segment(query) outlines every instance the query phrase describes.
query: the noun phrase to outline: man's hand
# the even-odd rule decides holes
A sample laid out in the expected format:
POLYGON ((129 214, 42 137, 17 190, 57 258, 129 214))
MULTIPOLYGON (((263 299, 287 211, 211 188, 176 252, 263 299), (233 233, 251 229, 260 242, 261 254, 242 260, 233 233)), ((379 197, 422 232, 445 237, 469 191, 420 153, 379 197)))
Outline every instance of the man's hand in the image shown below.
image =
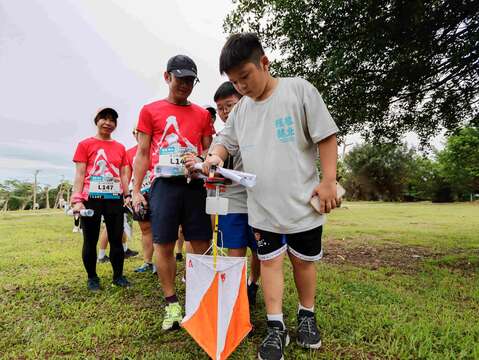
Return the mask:
POLYGON ((131 205, 132 201, 132 196, 129 194, 128 194, 124 196, 124 206, 127 207, 131 205))
POLYGON ((213 154, 212 155, 208 155, 207 157, 203 163, 203 173, 207 176, 209 176, 210 169, 212 165, 220 166, 220 168, 223 164, 224 163, 220 156, 213 154))
POLYGON ((318 195, 320 202, 320 213, 329 213, 333 209, 341 205, 341 199, 337 197, 336 182, 335 180, 323 180, 319 185, 314 188, 312 196, 318 195))
POLYGON ((75 202, 77 203, 73 204, 73 208, 72 209, 74 214, 79 214, 81 210, 85 209, 85 207, 83 203, 84 202, 75 202))
POLYGON ((192 153, 186 153, 183 157, 183 159, 184 165, 189 174, 191 174, 197 170, 194 169, 194 165, 201 162, 201 159, 196 156, 196 154, 192 153))
POLYGON ((147 208, 148 206, 147 202, 144 197, 140 192, 133 190, 132 195, 132 202, 133 208, 135 212, 139 212, 140 208, 140 204, 142 204, 144 208, 147 208))

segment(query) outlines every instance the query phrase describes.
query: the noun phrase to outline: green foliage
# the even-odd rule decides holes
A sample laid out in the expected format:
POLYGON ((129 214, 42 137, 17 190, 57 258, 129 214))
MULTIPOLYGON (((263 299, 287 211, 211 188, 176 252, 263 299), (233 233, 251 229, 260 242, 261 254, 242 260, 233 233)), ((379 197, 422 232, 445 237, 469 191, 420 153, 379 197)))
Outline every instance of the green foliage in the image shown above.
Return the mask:
POLYGON ((32 202, 33 184, 29 182, 16 180, 5 180, 2 185, 2 189, 0 195, 3 201, 3 204, 7 203, 7 208, 11 210, 26 209, 32 206, 32 202))
POLYGON ((301 76, 312 82, 321 92, 343 134, 359 132, 368 138, 397 141, 404 132, 415 131, 424 145, 443 128, 452 131, 467 123, 477 123, 479 119, 478 97, 479 81, 479 2, 472 0, 429 0, 399 1, 395 0, 351 1, 321 0, 236 0, 234 9, 225 20, 224 27, 227 32, 252 31, 259 34, 265 46, 270 49, 277 59, 271 67, 280 76, 301 76))
POLYGON ((344 180, 347 175, 347 167, 344 161, 340 159, 338 159, 337 166, 337 180, 341 182, 344 180))
POLYGON ((438 172, 436 163, 431 159, 419 154, 414 154, 413 158, 410 162, 409 176, 406 185, 406 191, 404 199, 409 201, 426 200, 432 200, 436 182, 436 177, 438 172))
POLYGON ((479 128, 471 127, 462 129, 452 136, 448 138, 445 149, 438 154, 438 160, 440 169, 440 173, 444 180, 448 183, 459 198, 467 198, 474 193, 479 193, 479 128))
POLYGON ((457 200, 470 200, 475 194, 479 193, 479 128, 468 127, 458 131, 447 139, 446 147, 435 154, 435 158, 430 158, 405 145, 364 143, 353 148, 347 155, 343 161, 338 162, 338 175, 347 191, 348 199, 397 201, 402 200, 408 201, 431 200, 435 202, 451 202, 457 200))
MULTIPOLYGON (((0 183, 0 210, 16 210, 31 209, 33 204, 33 183, 25 181, 13 180, 6 180, 2 183, 0 183)), ((46 208, 46 198, 47 188, 49 189, 48 193, 49 199, 49 206, 54 207, 60 193, 63 191, 63 197, 66 201, 66 192, 71 191, 72 185, 69 181, 64 180, 55 187, 42 186, 37 186, 37 202, 40 208, 46 208)))
POLYGON ((408 149, 405 145, 385 144, 372 144, 366 143, 352 149, 345 158, 344 161, 349 171, 346 180, 345 185, 348 196, 353 199, 383 200, 392 201, 397 201, 402 200, 405 196, 408 181, 413 172, 414 154, 414 149, 408 149))

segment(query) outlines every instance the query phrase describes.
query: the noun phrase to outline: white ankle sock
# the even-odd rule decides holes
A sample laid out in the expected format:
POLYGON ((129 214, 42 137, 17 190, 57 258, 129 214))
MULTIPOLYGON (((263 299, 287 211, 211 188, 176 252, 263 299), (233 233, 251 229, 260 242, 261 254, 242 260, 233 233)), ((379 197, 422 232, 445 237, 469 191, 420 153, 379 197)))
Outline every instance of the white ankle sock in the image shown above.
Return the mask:
POLYGON ((126 242, 124 243, 123 244, 123 248, 124 252, 126 252, 128 248, 128 246, 126 242))
POLYGON ((298 306, 298 314, 300 310, 305 310, 311 312, 315 313, 314 312, 314 304, 313 307, 309 308, 305 307, 299 303, 298 306))
POLYGON ((106 249, 99 249, 99 253, 98 258, 100 259, 104 258, 104 257, 106 254, 106 249))
POLYGON ((285 327, 285 325, 283 319, 283 313, 279 313, 281 314, 267 314, 267 320, 270 321, 278 321, 282 323, 284 329, 285 327))

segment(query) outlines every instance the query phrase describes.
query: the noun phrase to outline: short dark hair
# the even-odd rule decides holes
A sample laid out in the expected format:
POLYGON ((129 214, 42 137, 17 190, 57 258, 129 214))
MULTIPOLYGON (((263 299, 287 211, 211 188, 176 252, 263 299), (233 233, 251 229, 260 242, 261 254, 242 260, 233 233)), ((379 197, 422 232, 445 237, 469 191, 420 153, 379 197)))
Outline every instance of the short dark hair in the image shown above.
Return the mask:
POLYGON ((219 86, 214 95, 214 101, 216 102, 221 99, 227 98, 231 96, 236 96, 240 100, 242 96, 236 89, 233 85, 231 81, 226 81, 219 86))
POLYGON ((232 69, 246 62, 252 62, 259 66, 261 56, 265 54, 263 48, 257 35, 253 33, 238 33, 230 36, 223 47, 221 52, 219 64, 219 70, 222 75, 232 69))
POLYGON ((94 119, 95 126, 98 123, 99 119, 108 119, 112 121, 116 124, 117 124, 118 114, 115 109, 110 108, 106 108, 99 110, 94 119))
POLYGON ((216 117, 216 109, 213 107, 209 106, 207 107, 206 108, 206 109, 210 114, 212 120, 214 121, 216 117))

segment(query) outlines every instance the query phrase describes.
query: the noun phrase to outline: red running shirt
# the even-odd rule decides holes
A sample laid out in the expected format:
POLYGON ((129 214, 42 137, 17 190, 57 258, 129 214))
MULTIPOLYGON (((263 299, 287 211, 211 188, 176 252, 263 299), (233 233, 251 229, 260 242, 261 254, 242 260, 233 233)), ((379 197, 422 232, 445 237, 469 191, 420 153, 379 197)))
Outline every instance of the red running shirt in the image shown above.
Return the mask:
POLYGON ((126 150, 126 152, 127 160, 128 164, 133 171, 133 165, 137 150, 137 145, 136 145, 126 150))
MULTIPOLYGON (((128 164, 132 170, 132 175, 133 173, 133 169, 134 159, 135 159, 138 146, 136 144, 135 146, 131 148, 126 151, 127 160, 128 164)), ((141 192, 143 193, 148 191, 150 186, 151 176, 151 168, 149 168, 146 173, 141 187, 141 192)), ((130 186, 132 189, 133 179, 134 181, 133 176, 131 180, 130 186)))
MULTIPOLYGON (((92 137, 90 137, 80 142, 77 147, 73 159, 73 161, 77 163, 86 163, 86 169, 82 194, 84 198, 88 197, 90 190, 90 178, 99 176, 110 177, 120 180, 120 169, 128 164, 125 147, 115 140, 102 140, 92 137)), ((123 191, 121 188, 121 181, 120 184, 120 190, 123 191)))
POLYGON ((215 133, 214 129, 212 125, 210 113, 206 109, 194 104, 184 106, 173 104, 165 100, 160 100, 144 106, 140 113, 137 130, 152 136, 152 143, 150 157, 151 163, 149 168, 154 169, 159 162, 160 149, 169 149, 176 147, 181 149, 188 148, 193 148, 199 154, 203 152, 202 143, 202 137, 211 136, 215 133))

